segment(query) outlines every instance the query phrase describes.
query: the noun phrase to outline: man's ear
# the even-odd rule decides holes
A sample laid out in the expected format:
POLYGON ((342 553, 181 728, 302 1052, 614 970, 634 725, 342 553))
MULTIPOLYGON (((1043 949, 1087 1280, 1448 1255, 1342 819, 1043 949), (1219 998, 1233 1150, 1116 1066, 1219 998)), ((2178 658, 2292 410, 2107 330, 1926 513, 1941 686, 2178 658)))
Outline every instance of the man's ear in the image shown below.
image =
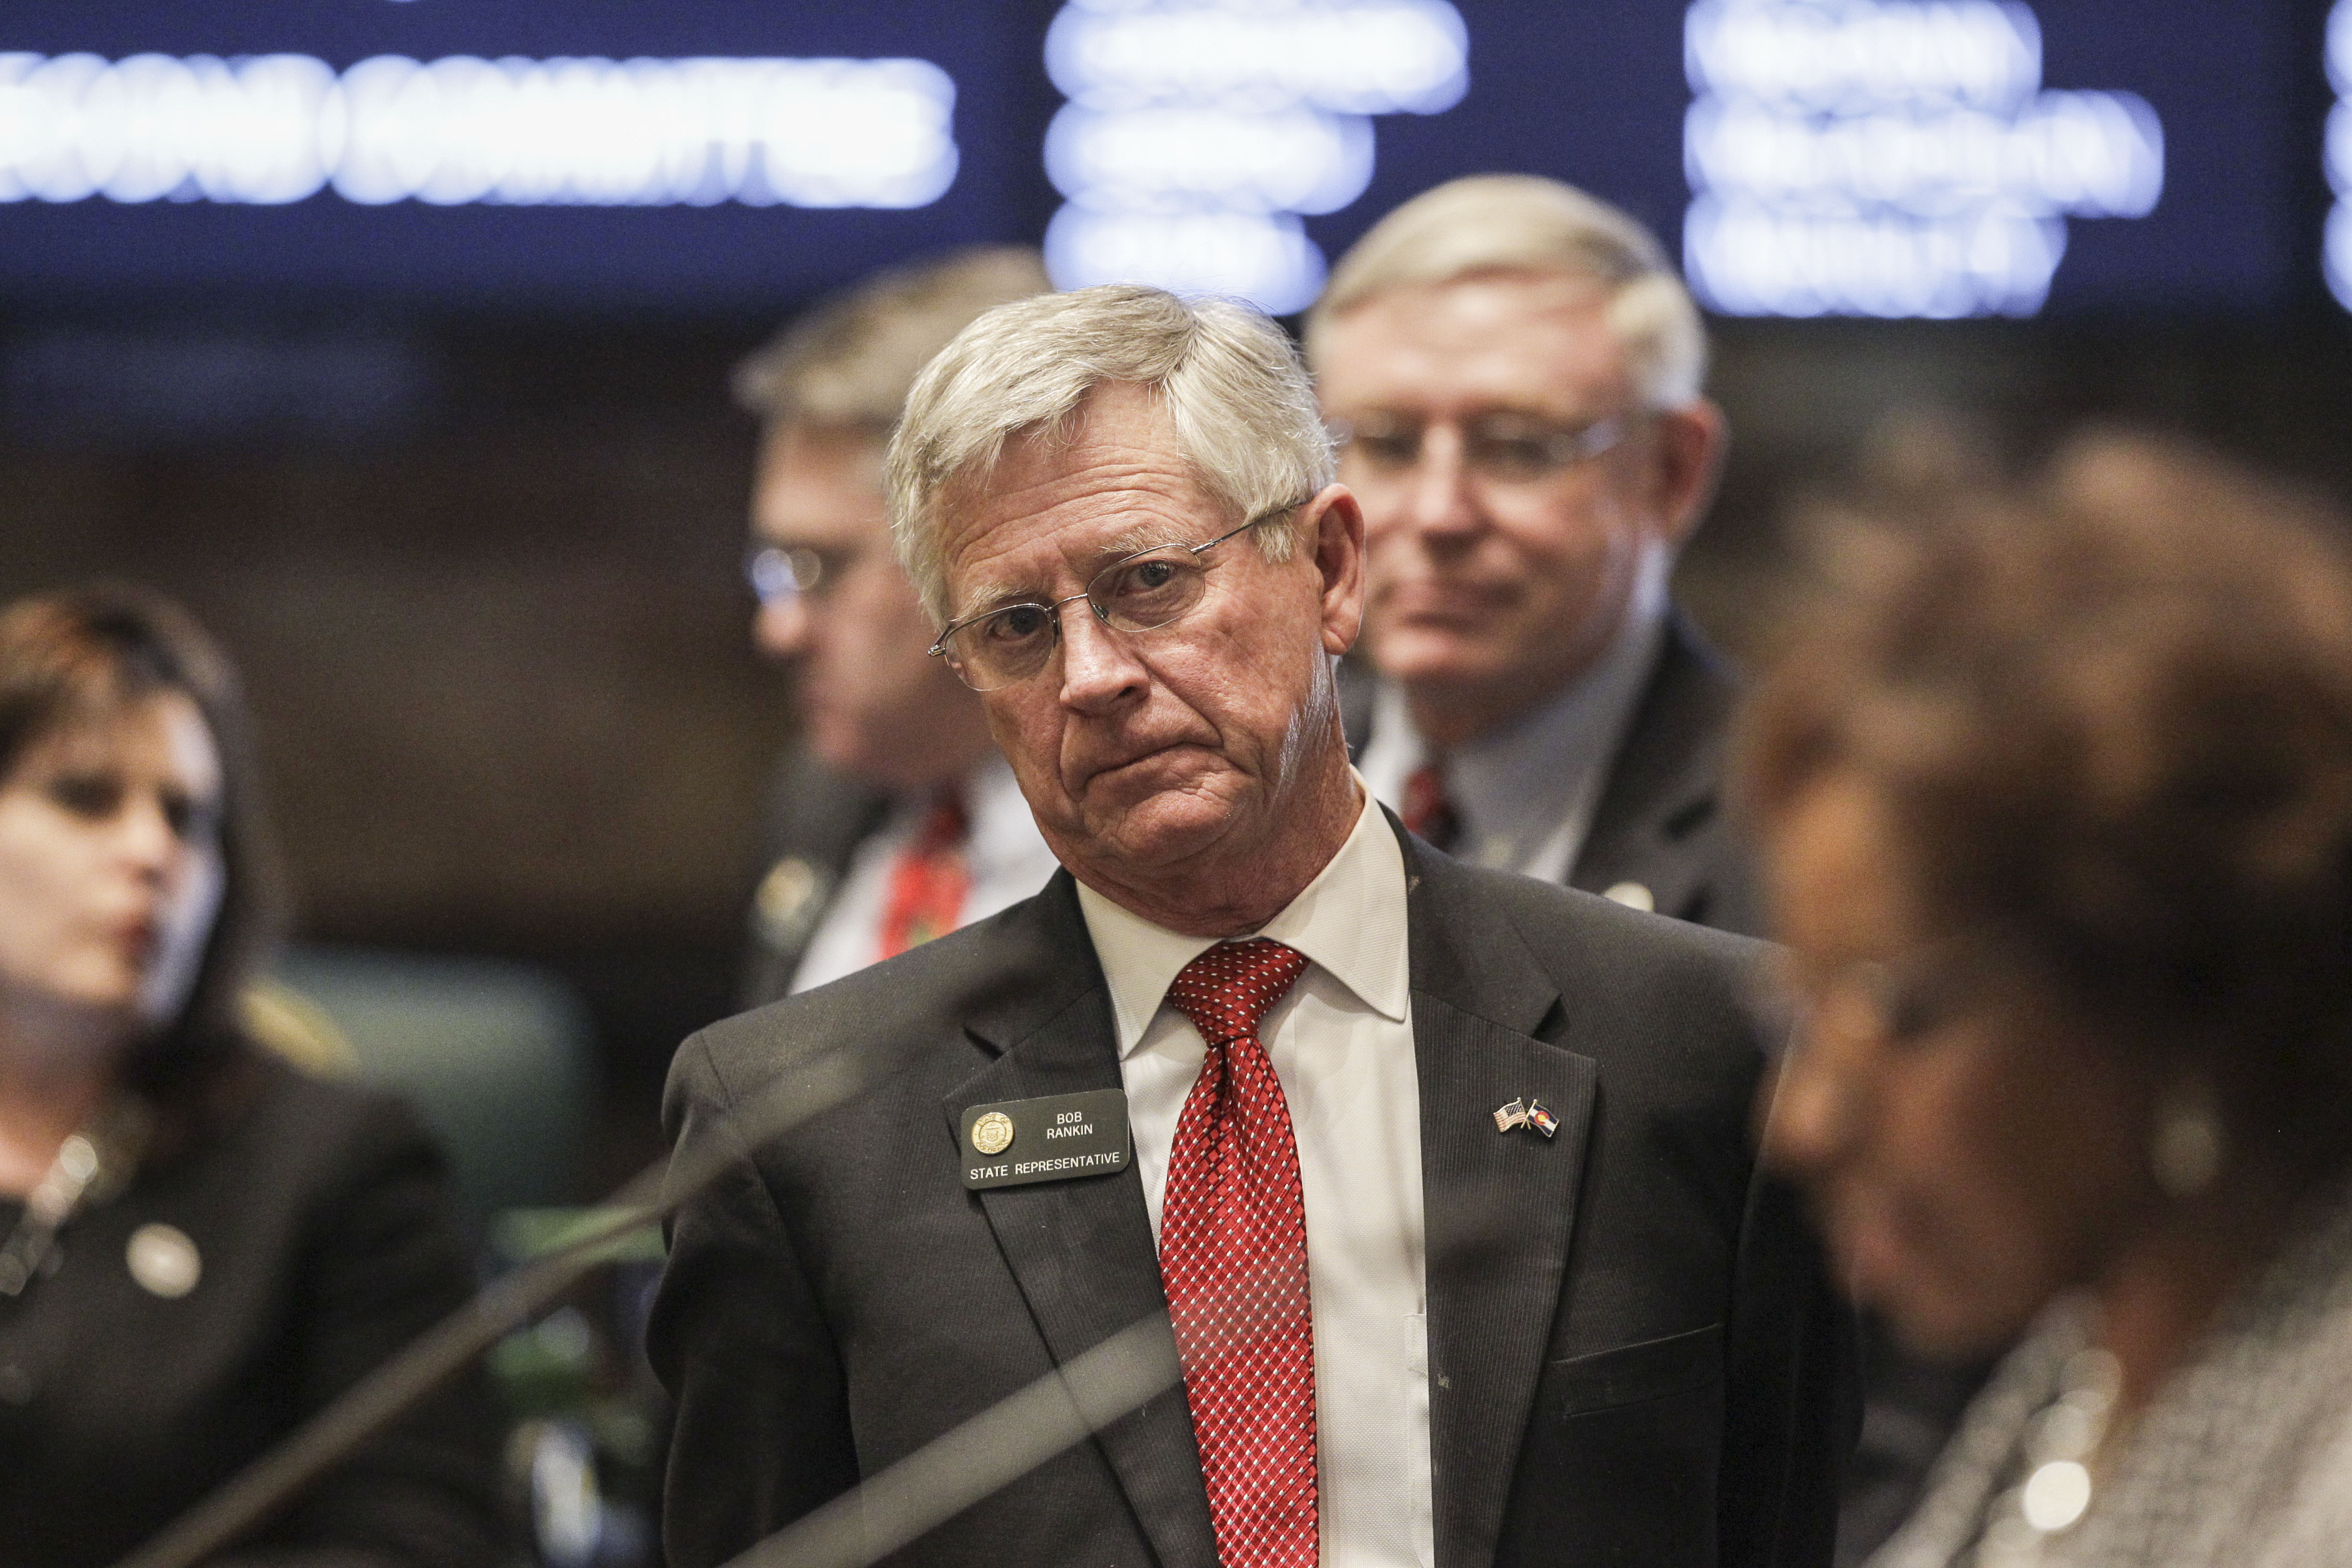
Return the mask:
POLYGON ((1661 411, 1654 415, 1653 501, 1665 544, 1677 548, 1688 540, 1715 498, 1727 446, 1727 424, 1719 406, 1702 397, 1685 408, 1661 411))
POLYGON ((1305 507, 1306 518, 1299 526, 1302 539, 1311 542, 1319 579, 1322 603, 1321 634, 1324 651, 1333 655, 1344 654, 1355 644, 1361 628, 1365 594, 1365 525, 1360 502, 1346 486, 1335 483, 1325 488, 1305 507))

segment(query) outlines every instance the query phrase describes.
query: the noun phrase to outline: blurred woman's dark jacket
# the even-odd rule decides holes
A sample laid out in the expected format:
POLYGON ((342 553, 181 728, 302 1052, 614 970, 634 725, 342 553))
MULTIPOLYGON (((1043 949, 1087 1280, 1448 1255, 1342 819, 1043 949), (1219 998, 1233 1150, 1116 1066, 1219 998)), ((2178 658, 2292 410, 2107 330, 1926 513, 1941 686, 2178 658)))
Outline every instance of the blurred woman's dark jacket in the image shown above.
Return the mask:
MULTIPOLYGON (((224 1066, 197 1126, 153 1152, 123 1192, 77 1217, 58 1237, 54 1268, 0 1303, 0 1561, 25 1568, 70 1568, 112 1562, 136 1546, 466 1299, 471 1278, 434 1146, 400 1102, 357 1088, 314 1079, 257 1052, 224 1066), (193 1246, 195 1279, 183 1295, 185 1257, 163 1226, 193 1246)), ((226 1563, 470 1568, 492 1561, 496 1433, 486 1389, 474 1379, 437 1397, 321 1482, 226 1563)), ((23 1205, 0 1201, 0 1232, 13 1226, 23 1205)))

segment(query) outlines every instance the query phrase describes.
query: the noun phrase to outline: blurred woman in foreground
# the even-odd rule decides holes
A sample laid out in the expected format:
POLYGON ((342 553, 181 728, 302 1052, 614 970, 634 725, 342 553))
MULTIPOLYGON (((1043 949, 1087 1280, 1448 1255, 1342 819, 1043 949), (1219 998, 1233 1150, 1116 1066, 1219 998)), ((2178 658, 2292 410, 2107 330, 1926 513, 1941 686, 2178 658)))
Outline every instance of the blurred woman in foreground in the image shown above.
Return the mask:
MULTIPOLYGON (((437 1159, 415 1124, 390 1100, 303 1077, 249 1048, 235 1020, 266 904, 257 870, 253 784, 233 679, 216 651, 180 613, 143 594, 103 591, 21 602, 0 616, 0 1561, 38 1568, 108 1563, 136 1546, 467 1296, 469 1271, 447 1216, 437 1159)), ((494 1436, 476 1387, 430 1405, 321 1482, 235 1563, 467 1566, 488 1560, 494 1436)))
POLYGON ((2339 541, 2239 476, 2151 447, 2114 442, 2080 451, 2045 492, 1978 501, 1846 542, 1848 581, 1757 694, 1745 739, 1741 786, 1761 843, 1800 1024, 1765 1132, 1768 1157, 1807 1182, 1854 1290, 1919 1352, 1958 1357, 2012 1349, 1970 1411, 1911 1522, 1872 1561, 1882 1567, 2352 1564, 2352 567, 2339 541))

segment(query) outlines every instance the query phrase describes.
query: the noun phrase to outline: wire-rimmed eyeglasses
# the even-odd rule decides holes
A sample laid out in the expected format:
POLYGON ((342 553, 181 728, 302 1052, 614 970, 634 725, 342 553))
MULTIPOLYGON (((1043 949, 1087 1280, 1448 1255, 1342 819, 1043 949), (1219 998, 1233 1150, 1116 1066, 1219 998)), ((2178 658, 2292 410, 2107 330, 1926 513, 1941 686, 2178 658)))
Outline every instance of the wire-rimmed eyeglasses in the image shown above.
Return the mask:
POLYGON ((950 624, 928 652, 945 659, 964 684, 976 691, 996 690, 1033 677, 1045 667, 1062 638, 1061 607, 1084 599, 1103 626, 1129 635, 1162 628, 1196 608, 1206 594, 1208 567, 1200 558, 1215 547, 1307 503, 1304 498, 1255 515, 1224 534, 1200 544, 1167 544, 1131 553, 1108 564, 1090 581, 1085 592, 1052 602, 1025 602, 999 606, 950 624))
MULTIPOLYGON (((1610 451, 1622 441, 1630 429, 1628 416, 1614 416, 1577 423, 1559 423, 1510 411, 1495 411, 1466 420, 1460 426, 1460 462, 1465 470, 1483 479, 1507 484, 1528 484, 1545 480, 1610 451)), ((1426 424, 1402 416, 1376 412, 1326 423, 1352 466, 1377 475, 1401 475, 1419 466, 1424 456, 1426 424)))

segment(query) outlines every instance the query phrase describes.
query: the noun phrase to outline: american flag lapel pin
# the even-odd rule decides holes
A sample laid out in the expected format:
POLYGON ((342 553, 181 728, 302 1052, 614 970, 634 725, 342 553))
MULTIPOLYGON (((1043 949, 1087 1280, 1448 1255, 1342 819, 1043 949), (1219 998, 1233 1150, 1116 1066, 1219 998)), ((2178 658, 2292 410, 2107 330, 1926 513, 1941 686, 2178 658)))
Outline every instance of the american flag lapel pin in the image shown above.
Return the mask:
POLYGON ((1498 1131, 1506 1132, 1528 1123, 1528 1112, 1519 1099, 1516 1099, 1497 1109, 1492 1114, 1498 1131))

